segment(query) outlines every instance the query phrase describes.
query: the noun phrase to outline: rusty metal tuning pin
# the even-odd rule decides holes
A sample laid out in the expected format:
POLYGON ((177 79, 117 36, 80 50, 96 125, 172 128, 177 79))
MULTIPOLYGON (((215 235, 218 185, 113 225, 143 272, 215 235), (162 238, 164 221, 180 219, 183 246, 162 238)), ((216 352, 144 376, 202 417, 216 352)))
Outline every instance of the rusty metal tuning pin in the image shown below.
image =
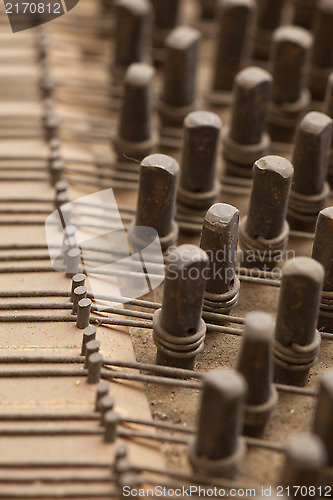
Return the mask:
POLYGON ((312 98, 322 101, 324 98, 327 84, 327 80, 330 74, 333 70, 333 53, 332 49, 333 39, 333 4, 332 0, 318 0, 314 26, 314 44, 310 71, 309 86, 312 94, 312 98))
POLYGON ((116 5, 116 28, 114 58, 111 69, 113 77, 117 81, 122 81, 128 66, 136 62, 145 62, 149 59, 150 39, 152 16, 152 8, 149 0, 119 0, 116 5))
POLYGON ((191 113, 185 118, 184 125, 183 151, 182 155, 180 175, 180 180, 177 192, 177 213, 181 219, 182 213, 192 216, 204 215, 206 211, 217 199, 220 192, 220 184, 216 176, 216 168, 221 126, 222 126, 220 118, 214 113, 203 111, 196 111, 191 113))
POLYGON ((106 412, 104 416, 104 428, 105 426, 104 435, 104 442, 107 443, 114 443, 116 439, 117 435, 117 430, 120 419, 119 415, 115 412, 111 410, 111 411, 106 412))
POLYGON ((323 266, 315 260, 307 257, 297 257, 288 261, 283 267, 283 271, 276 322, 274 355, 275 369, 275 382, 293 385, 303 386, 307 383, 310 369, 318 360, 321 338, 317 328, 317 323, 320 299, 324 276, 323 266))
POLYGON ((113 144, 119 160, 128 161, 128 158, 134 158, 141 161, 144 157, 152 153, 156 150, 159 139, 157 132, 152 128, 153 102, 153 86, 155 71, 151 66, 143 63, 134 63, 127 69, 125 77, 125 91, 120 118, 119 129, 113 141, 113 144))
MULTIPOLYGON (((123 460, 119 461, 119 465, 116 471, 116 476, 115 481, 118 488, 120 492, 126 491, 123 489, 128 486, 132 489, 136 487, 140 482, 138 474, 134 471, 132 465, 127 458, 123 460)), ((120 498, 121 500, 125 500, 125 494, 122 494, 120 498)))
POLYGON ((50 142, 50 151, 48 157, 48 170, 50 174, 51 172, 53 162, 60 160, 61 158, 60 143, 58 146, 57 143, 54 139, 56 139, 57 138, 53 138, 50 142))
POLYGON ((323 442, 325 446, 328 458, 327 463, 327 468, 322 468, 320 476, 320 484, 325 487, 325 486, 333 484, 333 429, 332 425, 333 415, 333 370, 327 370, 321 375, 320 379, 319 394, 315 414, 313 431, 323 442))
POLYGON ((246 384, 244 378, 236 371, 230 370, 216 369, 207 373, 204 377, 201 403, 199 413, 199 420, 197 434, 194 442, 189 447, 189 459, 194 470, 199 473, 217 477, 232 477, 240 470, 245 454, 245 445, 241 435, 243 424, 243 416, 246 394, 246 384))
POLYGON ((91 325, 87 327, 86 327, 83 332, 81 350, 81 355, 84 356, 86 355, 86 347, 89 342, 94 340, 96 339, 96 335, 97 329, 95 326, 91 325))
POLYGON ((104 397, 100 399, 99 403, 100 419, 100 425, 104 426, 104 418, 107 412, 113 410, 115 402, 114 397, 107 395, 104 396, 104 397))
MULTIPOLYGON (((62 191, 62 192, 56 194, 55 198, 54 203, 55 208, 58 209, 62 206, 70 202, 69 201, 68 193, 66 191, 62 191)), ((60 181, 57 182, 57 183, 58 184, 60 181)))
POLYGON ((167 37, 165 42, 166 50, 166 55, 163 73, 163 77, 162 92, 157 104, 162 127, 161 129, 163 133, 167 133, 167 130, 181 129, 184 120, 187 115, 195 109, 196 103, 196 77, 198 62, 198 55, 199 43, 201 36, 198 30, 186 26, 179 26, 172 31, 167 37))
POLYGON ((253 169, 253 181, 247 217, 242 218, 240 225, 239 241, 242 252, 242 264, 246 267, 256 266, 266 270, 276 266, 278 261, 283 260, 289 233, 289 226, 285 219, 286 215, 289 195, 293 174, 292 164, 286 159, 278 156, 266 156, 255 162, 253 169))
POLYGON ((165 58, 165 40, 168 35, 178 24, 180 0, 151 0, 154 12, 153 35, 153 55, 155 63, 163 63, 165 58))
POLYGON ((101 371, 103 364, 103 357, 99 352, 95 352, 90 355, 88 361, 88 366, 87 383, 90 384, 97 384, 100 380, 101 375, 101 371))
POLYGON ((282 26, 274 32, 272 40, 271 63, 271 73, 273 77, 272 94, 270 103, 268 108, 267 123, 267 130, 273 142, 278 143, 292 143, 298 125, 302 118, 309 108, 311 97, 306 80, 308 64, 313 43, 313 36, 306 30, 302 28, 294 26, 282 26))
POLYGON ((238 236, 239 212, 236 208, 230 205, 221 203, 216 203, 206 213, 203 226, 200 246, 208 255, 210 262, 209 272, 204 295, 204 310, 216 313, 229 314, 232 308, 236 306, 238 301, 240 285, 239 279, 236 275, 236 267, 238 236))
POLYGON ((85 328, 89 326, 90 316, 90 312, 92 303, 91 299, 87 298, 83 298, 78 302, 77 309, 77 319, 76 324, 77 328, 84 330, 85 328))
POLYGON ((232 93, 235 76, 242 69, 249 66, 255 25, 256 2, 253 0, 219 0, 217 7, 217 15, 218 29, 217 42, 212 89, 207 96, 207 100, 214 105, 230 105, 232 98, 232 93))
POLYGON ((269 421, 274 415, 278 400, 278 395, 277 391, 273 385, 273 373, 274 369, 273 358, 274 328, 274 320, 269 314, 260 312, 251 312, 246 315, 245 322, 245 331, 237 364, 237 369, 244 377, 247 383, 248 389, 244 417, 244 434, 251 436, 258 437, 262 436, 269 421))
MULTIPOLYGON (((309 433, 302 433, 291 436, 288 440, 285 452, 285 459, 279 484, 285 488, 289 488, 291 498, 300 498, 300 495, 296 493, 296 485, 299 489, 303 487, 307 488, 319 486, 319 479, 321 472, 327 461, 327 454, 323 442, 315 434, 309 433)), ((309 497, 310 499, 310 495, 303 495, 309 497)))
MULTIPOLYGON (((327 83, 326 94, 325 98, 324 111, 327 115, 333 119, 333 71, 329 77, 327 83)), ((331 188, 333 187, 333 131, 332 133, 332 139, 330 155, 329 163, 327 180, 331 188)))
POLYGON ((78 302, 82 299, 86 298, 87 294, 87 288, 84 286, 79 286, 74 289, 73 296, 73 305, 72 314, 76 314, 77 312, 78 302))
POLYGON ((108 15, 112 13, 113 13, 115 6, 114 0, 100 0, 100 4, 101 10, 104 15, 108 15))
POLYGON ((153 338, 157 348, 156 364, 192 369, 194 366, 196 356, 202 351, 207 327, 201 317, 202 311, 203 296, 205 287, 205 275, 209 265, 207 254, 199 248, 193 245, 184 244, 169 252, 166 263, 166 273, 162 304, 162 308, 155 312, 153 318, 153 338))
POLYGON ((162 250, 165 251, 176 242, 178 235, 178 227, 174 220, 174 215, 176 196, 177 178, 179 170, 179 164, 171 157, 166 155, 156 154, 144 158, 141 163, 138 198, 135 222, 135 226, 147 226, 156 230, 160 239, 162 250))
POLYGON ((256 27, 254 39, 253 58, 255 60, 262 61, 266 61, 268 60, 271 48, 271 42, 274 31, 280 26, 283 14, 283 10, 286 0, 259 0, 258 2, 256 22, 256 27))
POLYGON ((223 134, 223 156, 225 164, 225 173, 231 176, 252 178, 252 164, 267 153, 270 147, 270 138, 265 130, 266 126, 266 117, 267 107, 269 100, 272 78, 267 71, 256 67, 249 67, 239 72, 235 79, 234 88, 234 99, 232 108, 231 123, 229 128, 224 128, 223 134))
POLYGON ((315 228, 317 217, 320 210, 325 207, 328 198, 330 194, 330 187, 326 181, 332 136, 332 119, 323 113, 315 112, 310 112, 303 119, 297 131, 293 155, 294 177, 289 202, 287 217, 291 229, 313 232, 315 228))
POLYGON ((325 274, 325 277, 321 296, 319 316, 318 319, 318 328, 327 332, 333 332, 333 247, 332 243, 333 239, 333 206, 324 209, 319 212, 313 245, 312 257, 323 265, 325 274))
POLYGON ((84 367, 87 368, 88 368, 88 364, 90 356, 95 353, 98 353, 100 348, 101 342, 97 340, 91 340, 86 344, 85 349, 85 356, 84 367))
POLYGON ((315 13, 318 2, 318 0, 293 0, 293 24, 301 26, 307 29, 311 30, 313 26, 313 22, 315 17, 315 13))

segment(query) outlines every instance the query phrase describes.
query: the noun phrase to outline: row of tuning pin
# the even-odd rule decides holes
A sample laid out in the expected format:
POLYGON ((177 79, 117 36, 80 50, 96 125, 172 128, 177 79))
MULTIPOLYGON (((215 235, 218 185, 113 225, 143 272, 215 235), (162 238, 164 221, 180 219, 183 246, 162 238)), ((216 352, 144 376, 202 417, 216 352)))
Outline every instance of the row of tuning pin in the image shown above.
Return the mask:
MULTIPOLYGON (((274 323, 270 314, 253 312, 246 316, 243 340, 235 369, 215 369, 204 375, 196 436, 189 448, 189 459, 195 471, 211 477, 232 477, 240 471, 245 455, 245 443, 242 435, 254 437, 262 436, 268 423, 274 415, 278 402, 277 390, 273 383, 273 372, 272 368, 274 336, 274 323)), ((327 371, 320 377, 319 392, 311 432, 295 435, 289 438, 285 451, 285 464, 279 485, 292 487, 296 485, 307 487, 326 487, 331 484, 333 465, 333 446, 331 427, 331 421, 333 414, 333 371, 327 371)), ((101 412, 101 425, 105 427, 104 440, 108 443, 116 441, 119 417, 114 410, 114 398, 109 395, 110 384, 105 381, 99 383, 103 357, 99 352, 100 343, 96 338, 96 327, 90 325, 84 329, 81 355, 85 355, 85 367, 88 368, 87 383, 97 384, 95 411, 101 412)))

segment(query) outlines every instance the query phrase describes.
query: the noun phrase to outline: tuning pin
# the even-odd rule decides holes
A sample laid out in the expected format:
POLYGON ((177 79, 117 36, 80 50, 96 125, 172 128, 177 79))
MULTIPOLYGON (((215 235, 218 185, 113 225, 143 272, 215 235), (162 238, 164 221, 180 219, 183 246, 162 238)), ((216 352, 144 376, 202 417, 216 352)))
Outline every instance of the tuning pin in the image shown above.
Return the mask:
POLYGON ((317 328, 319 305, 324 276, 323 266, 315 260, 307 257, 297 257, 284 263, 276 322, 274 355, 275 369, 275 382, 285 384, 302 386, 307 383, 310 369, 318 360, 321 338, 317 328))
POLYGON ((200 406, 198 430, 195 440, 189 448, 189 460, 196 473, 217 477, 232 477, 240 470, 245 454, 245 446, 241 435, 243 424, 243 416, 246 394, 246 384, 244 378, 238 372, 231 370, 215 369, 206 374, 203 381, 202 397, 200 406))

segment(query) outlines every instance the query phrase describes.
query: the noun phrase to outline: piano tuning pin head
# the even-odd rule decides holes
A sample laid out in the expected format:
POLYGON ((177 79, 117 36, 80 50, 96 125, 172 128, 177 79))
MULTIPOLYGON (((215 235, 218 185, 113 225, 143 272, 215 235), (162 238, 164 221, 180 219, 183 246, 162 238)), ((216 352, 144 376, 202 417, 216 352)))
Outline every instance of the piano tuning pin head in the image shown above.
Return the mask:
POLYGON ((202 231, 200 246, 208 255, 210 262, 209 270, 204 297, 204 310, 217 313, 227 314, 237 305, 240 286, 240 282, 236 274, 236 266, 238 239, 239 211, 234 207, 230 205, 222 203, 216 203, 210 207, 205 216, 202 231))
POLYGON ((163 127, 170 128, 181 129, 185 118, 190 112, 194 111, 196 104, 196 78, 198 62, 198 54, 199 44, 201 36, 199 32, 193 28, 186 26, 179 26, 169 33, 165 41, 166 51, 166 56, 163 71, 163 78, 162 91, 157 106, 162 126, 163 133, 163 127))
POLYGON ((255 437, 261 437, 264 432, 268 422, 273 417, 278 401, 278 395, 277 391, 273 385, 273 373, 274 369, 273 356, 274 334, 274 321, 271 315, 261 312, 251 312, 246 315, 245 322, 245 329, 240 352, 237 364, 237 370, 244 376, 248 387, 244 417, 244 434, 255 437))
POLYGON ((321 338, 320 334, 316 328, 317 326, 319 306, 324 277, 324 270, 321 264, 315 260, 307 257, 297 257, 286 262, 282 269, 282 277, 276 323, 275 332, 274 360, 275 364, 275 382, 301 386, 307 383, 310 369, 318 360, 321 338))
POLYGON ((216 369, 207 373, 204 377, 197 434, 189 449, 189 458, 192 466, 197 473, 218 477, 232 478, 240 470, 245 454, 245 446, 241 434, 243 426, 243 415, 246 393, 246 384, 242 375, 235 370, 216 369))
POLYGON ((109 394, 110 386, 109 382, 108 382, 104 380, 100 382, 99 382, 96 388, 95 410, 95 411, 99 411, 99 404, 101 399, 109 394))
POLYGON ((196 246, 184 244, 169 252, 166 263, 166 274, 163 293, 162 308, 156 311, 153 317, 153 336, 157 349, 157 364, 167 365, 184 368, 193 368, 196 355, 202 351, 207 327, 201 318, 203 298, 206 278, 205 273, 208 269, 208 258, 206 253, 196 246))
POLYGON ((231 120, 229 128, 225 128, 222 135, 223 141, 223 155, 226 174, 231 176, 251 178, 253 163, 268 153, 270 146, 270 139, 266 131, 266 118, 272 83, 272 77, 266 70, 252 66, 240 71, 235 78, 233 90, 233 102, 231 112, 231 120))
POLYGON ((271 269, 277 266, 277 262, 283 260, 289 235, 289 226, 286 220, 286 214, 293 174, 293 166, 288 160, 282 157, 272 155, 261 158, 254 163, 252 188, 247 216, 242 219, 240 225, 240 246, 242 250, 242 266, 247 267, 258 267, 265 270, 271 269))
POLYGON ((119 161, 128 161, 127 157, 136 159, 140 161, 146 156, 153 153, 157 148, 159 140, 158 134, 152 127, 154 91, 153 87, 155 72, 151 66, 143 63, 132 63, 126 71, 124 84, 125 90, 118 131, 113 141, 114 148, 118 156, 119 161))
POLYGON ((103 357, 99 352, 95 352, 90 355, 88 359, 88 366, 87 383, 92 384, 96 384, 100 381, 101 371, 103 364, 103 357))
POLYGON ((76 324, 77 328, 82 329, 84 329, 89 326, 90 311, 91 309, 92 301, 88 298, 83 298, 78 302, 77 311, 77 319, 76 324))
POLYGON ((292 160, 294 168, 294 174, 293 183, 290 195, 287 217, 291 229, 302 231, 311 232, 315 230, 316 223, 319 211, 325 207, 330 193, 330 189, 329 185, 326 181, 327 175, 332 136, 332 119, 320 112, 311 112, 306 114, 299 126, 296 135, 292 160))
POLYGON ((180 175, 180 180, 177 192, 177 214, 181 216, 183 212, 187 217, 204 215, 206 211, 218 198, 220 191, 220 185, 216 177, 216 171, 217 155, 219 147, 220 133, 222 124, 220 118, 214 113, 203 111, 196 111, 188 114, 184 121, 184 133, 180 175))

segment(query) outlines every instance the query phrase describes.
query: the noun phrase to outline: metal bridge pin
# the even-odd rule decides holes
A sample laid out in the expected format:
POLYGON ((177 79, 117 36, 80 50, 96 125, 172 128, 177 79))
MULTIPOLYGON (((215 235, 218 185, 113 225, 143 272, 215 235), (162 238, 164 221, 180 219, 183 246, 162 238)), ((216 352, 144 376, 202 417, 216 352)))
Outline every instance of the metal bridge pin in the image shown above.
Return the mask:
POLYGON ((223 150, 222 153, 225 165, 225 173, 231 176, 252 178, 252 167, 254 162, 269 152, 270 144, 270 139, 266 131, 266 116, 272 81, 271 75, 266 71, 260 68, 254 67, 248 67, 237 74, 235 79, 233 93, 234 97, 231 114, 231 122, 229 128, 224 128, 222 135, 223 150))
POLYGON ((294 174, 288 207, 287 218, 291 229, 303 231, 313 232, 315 229, 317 218, 319 211, 325 207, 330 193, 330 189, 329 185, 326 181, 331 144, 332 134, 332 119, 322 113, 316 112, 310 112, 303 119, 297 131, 292 162, 294 167, 294 174))
POLYGON ((239 241, 242 252, 242 265, 246 267, 259 267, 265 271, 277 266, 277 262, 283 260, 289 235, 289 226, 285 219, 293 173, 293 166, 287 159, 277 156, 267 156, 256 161, 253 167, 253 180, 248 212, 247 216, 240 221, 239 241))
POLYGON ((207 254, 210 260, 209 273, 204 294, 204 303, 203 310, 215 313, 229 314, 232 308, 237 305, 239 293, 240 285, 239 279, 236 275, 236 267, 238 236, 239 212, 236 208, 230 205, 221 203, 216 203, 206 213, 202 230, 200 246, 207 254))
POLYGON ((77 328, 82 329, 84 329, 89 326, 90 311, 91 309, 92 301, 88 298, 83 298, 78 302, 77 311, 77 319, 76 324, 77 328))
POLYGON ((204 215, 206 211, 218 198, 220 191, 220 184, 216 177, 216 166, 221 126, 221 122, 218 116, 214 113, 203 111, 196 111, 191 113, 185 118, 184 125, 184 134, 179 186, 177 192, 177 213, 180 219, 183 212, 188 217, 193 216, 204 215))
POLYGON ((178 163, 170 156, 159 154, 155 154, 147 157, 142 160, 140 170, 140 175, 138 196, 135 222, 135 226, 147 226, 156 230, 160 239, 162 250, 165 251, 171 246, 176 243, 178 235, 178 226, 174 220, 174 216, 176 196, 177 180, 179 169, 178 163))
POLYGON ((114 148, 118 156, 118 161, 128 161, 128 158, 133 159, 141 160, 146 156, 153 153, 156 150, 159 139, 158 134, 152 129, 153 97, 153 84, 155 72, 151 66, 143 63, 136 63, 130 65, 126 72, 124 85, 125 91, 120 120, 119 129, 113 141, 114 148))
POLYGON ((201 319, 203 296, 205 285, 204 271, 208 266, 208 257, 204 251, 193 245, 181 245, 174 250, 170 251, 167 258, 166 271, 162 304, 162 308, 155 312, 153 318, 153 338, 157 348, 156 364, 192 369, 194 365, 197 354, 202 351, 206 332, 205 322, 201 319))

